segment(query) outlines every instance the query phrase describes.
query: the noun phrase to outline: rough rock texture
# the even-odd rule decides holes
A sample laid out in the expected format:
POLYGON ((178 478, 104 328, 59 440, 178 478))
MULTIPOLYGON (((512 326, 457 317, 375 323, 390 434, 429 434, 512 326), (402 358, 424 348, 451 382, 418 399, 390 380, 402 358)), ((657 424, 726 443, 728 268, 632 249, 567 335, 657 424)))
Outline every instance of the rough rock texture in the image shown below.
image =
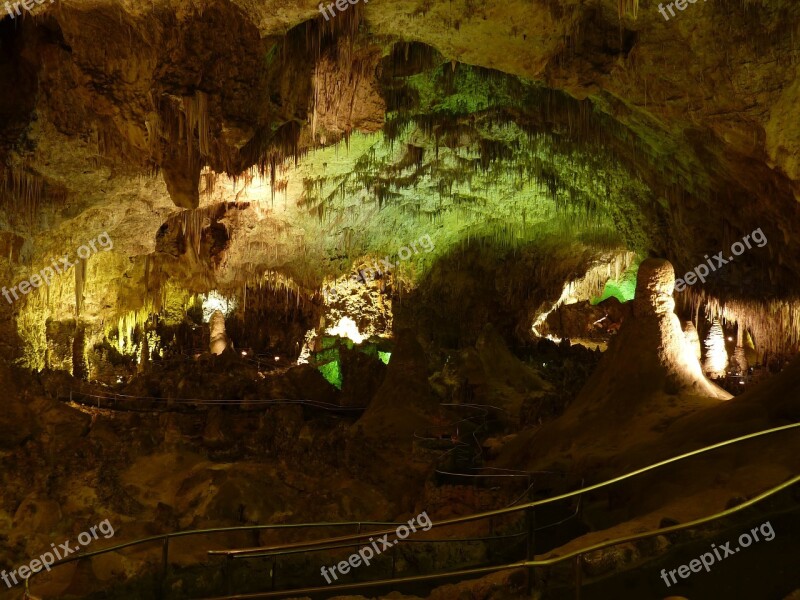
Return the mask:
POLYGON ((342 359, 342 375, 344 383, 342 388, 341 403, 346 406, 366 406, 379 390, 386 375, 387 367, 377 358, 369 356, 357 350, 349 350, 345 347, 340 350, 342 359))
MULTIPOLYGON (((108 518, 115 530, 115 538, 95 541, 94 548, 178 529, 254 523, 330 520, 383 519, 386 514, 408 510, 399 497, 389 498, 375 486, 358 481, 344 465, 347 448, 347 421, 291 404, 226 407, 168 412, 114 412, 83 407, 82 411, 47 397, 37 378, 1 368, 3 387, 9 394, 4 418, 15 419, 16 432, 4 431, 0 453, 0 526, 5 533, 0 548, 0 564, 8 570, 37 556, 53 542, 59 543, 108 518)), ((159 561, 159 548, 143 548, 133 553, 120 552, 97 557, 76 570, 64 567, 38 582, 33 591, 48 597, 63 597, 67 590, 82 595, 94 588, 109 590, 123 574, 129 577, 148 572, 159 561)), ((205 560, 205 545, 194 540, 171 547, 170 558, 174 565, 195 564, 205 560)), ((199 370, 205 374, 205 388, 211 381, 224 384, 229 366, 210 364, 199 370)), ((252 544, 251 535, 220 537, 217 543, 252 544)), ((307 366, 305 388, 316 386, 319 373, 307 366)), ((400 463, 394 477, 384 468, 386 475, 400 480, 408 475, 408 465, 400 463)), ((285 380, 283 393, 297 394, 285 380)), ((15 589, 2 597, 18 598, 20 590, 15 589)), ((168 380, 161 382, 165 389, 175 389, 175 384, 168 380)), ((218 364, 224 357, 211 357, 218 364)), ((291 379, 304 378, 296 372, 291 379)))

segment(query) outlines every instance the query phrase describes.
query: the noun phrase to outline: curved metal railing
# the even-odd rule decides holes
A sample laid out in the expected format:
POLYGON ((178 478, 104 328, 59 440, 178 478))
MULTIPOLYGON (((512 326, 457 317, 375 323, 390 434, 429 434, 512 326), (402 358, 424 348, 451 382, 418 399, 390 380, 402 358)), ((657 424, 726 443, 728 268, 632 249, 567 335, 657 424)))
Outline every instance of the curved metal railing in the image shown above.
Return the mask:
MULTIPOLYGON (((513 506, 435 522, 432 527, 441 527, 503 515, 537 507, 594 491, 670 464, 720 448, 754 438, 800 427, 799 422, 749 434, 721 442, 679 455, 593 485, 545 499, 525 503, 513 506)), ((257 548, 226 551, 210 551, 209 554, 237 554, 269 550, 270 546, 257 548)), ((358 535, 334 538, 329 541, 353 541, 363 537, 358 535)), ((313 542, 298 542, 294 547, 312 546, 319 545, 313 542)), ((383 530, 371 533, 373 535, 392 534, 394 530, 383 530)))
MULTIPOLYGON (((525 561, 499 567, 491 566, 400 579, 394 578, 394 568, 392 579, 357 583, 341 584, 338 590, 367 588, 372 585, 441 579, 495 571, 518 566, 536 567, 534 549, 536 526, 536 508, 576 496, 580 497, 591 491, 598 490, 664 466, 726 446, 763 436, 800 427, 800 423, 795 423, 738 437, 688 452, 593 485, 571 492, 544 499, 505 508, 432 523, 432 527, 443 527, 525 511, 525 523, 526 557, 525 561)), ((274 553, 291 550, 297 553, 311 551, 315 552, 338 547, 351 547, 367 537, 362 535, 349 535, 337 537, 254 548, 246 548, 234 550, 209 551, 209 555, 215 555, 229 558, 246 557, 250 555, 269 556, 274 553)), ((314 588, 288 589, 270 595, 265 593, 249 595, 229 596, 225 598, 262 598, 317 592, 333 592, 332 586, 314 588)), ((382 530, 369 533, 376 537, 393 534, 394 530, 382 530)), ((532 588, 533 573, 529 570, 528 579, 529 592, 532 588)), ((589 547, 586 552, 595 549, 589 547)))
MULTIPOLYGON (((228 599, 243 598, 269 598, 290 593, 307 593, 311 591, 330 591, 336 589, 354 589, 403 582, 422 581, 487 573, 511 568, 545 566, 615 544, 678 530, 689 527, 731 514, 748 506, 799 481, 799 476, 732 509, 692 522, 597 544, 554 559, 535 561, 533 555, 533 533, 536 529, 534 511, 536 507, 595 491, 677 462, 721 448, 768 435, 800 428, 800 423, 792 423, 733 438, 678 455, 581 489, 540 500, 441 521, 433 522, 431 528, 470 522, 525 511, 527 519, 527 560, 507 564, 396 579, 374 581, 305 589, 223 597, 228 599)), ((69 557, 52 565, 51 570, 75 561, 135 546, 156 542, 162 542, 162 581, 165 581, 168 567, 169 541, 174 538, 241 531, 254 531, 276 529, 318 529, 328 527, 357 527, 357 534, 270 546, 263 546, 230 550, 209 550, 207 554, 230 557, 278 552, 290 550, 317 549, 321 546, 352 542, 346 546, 351 546, 367 536, 375 536, 394 533, 394 529, 384 529, 361 531, 362 526, 397 526, 405 523, 366 521, 253 525, 182 531, 148 537, 69 557)))
POLYGON ((343 406, 319 401, 298 399, 216 399, 170 398, 146 396, 139 396, 109 392, 93 394, 71 390, 69 396, 58 395, 56 399, 66 402, 71 402, 94 408, 102 408, 130 412, 146 412, 175 410, 180 407, 193 408, 204 406, 256 406, 290 404, 297 404, 327 411, 347 413, 363 412, 367 407, 354 406, 343 406), (136 402, 141 404, 146 402, 154 405, 149 407, 137 407, 136 402), (132 403, 132 407, 123 405, 127 402, 132 403))
POLYGON ((304 595, 319 593, 336 593, 349 590, 380 587, 405 583, 432 581, 439 579, 459 578, 521 568, 528 569, 529 574, 533 568, 551 566, 575 558, 575 586, 578 593, 581 585, 581 560, 584 555, 599 550, 621 544, 676 532, 716 521, 755 505, 800 482, 800 474, 732 508, 685 523, 615 538, 573 550, 562 555, 541 559, 528 559, 505 564, 442 572, 438 573, 333 585, 290 589, 288 590, 219 596, 202 600, 256 600, 270 598, 304 595))

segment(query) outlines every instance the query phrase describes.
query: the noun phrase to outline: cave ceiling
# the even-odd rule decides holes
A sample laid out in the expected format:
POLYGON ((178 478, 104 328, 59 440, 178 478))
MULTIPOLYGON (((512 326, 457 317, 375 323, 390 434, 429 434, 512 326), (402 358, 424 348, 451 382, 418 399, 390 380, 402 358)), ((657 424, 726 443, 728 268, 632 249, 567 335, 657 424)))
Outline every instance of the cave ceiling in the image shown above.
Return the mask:
MULTIPOLYGON (((698 3, 666 22, 651 2, 622 12, 614 1, 515 0, 492 2, 423 0, 357 3, 326 22, 314 2, 135 2, 66 0, 34 7, 34 13, 0 20, 0 160, 3 164, 1 239, 6 280, 14 280, 106 231, 114 241, 114 252, 99 253, 87 264, 83 318, 101 321, 144 306, 149 292, 173 288, 185 293, 238 289, 270 272, 300 289, 317 290, 325 279, 345 275, 358 257, 387 255, 427 233, 437 249, 400 269, 410 281, 419 280, 439 258, 479 239, 489 254, 554 242, 592 251, 599 257, 623 250, 669 258, 680 273, 760 226, 770 241, 763 251, 747 253, 708 284, 717 295, 785 297, 796 293, 800 262, 797 254, 800 126, 797 119, 800 5, 787 1, 698 3)), ((50 316, 64 319, 76 310, 75 283, 67 278, 46 290, 50 316)))

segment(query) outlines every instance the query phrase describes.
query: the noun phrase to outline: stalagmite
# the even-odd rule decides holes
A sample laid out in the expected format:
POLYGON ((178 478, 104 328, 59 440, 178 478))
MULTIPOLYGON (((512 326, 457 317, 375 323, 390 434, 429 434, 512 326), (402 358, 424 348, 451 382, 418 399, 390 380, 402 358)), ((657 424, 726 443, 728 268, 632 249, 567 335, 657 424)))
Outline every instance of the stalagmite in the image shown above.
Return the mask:
POLYGON ((734 373, 740 375, 746 374, 748 369, 748 363, 744 347, 738 346, 735 350, 730 362, 730 370, 734 373))
POLYGON ((618 419, 627 418, 644 410, 664 411, 663 396, 685 395, 727 399, 732 396, 704 377, 695 349, 689 343, 674 312, 675 302, 672 295, 675 281, 673 266, 666 260, 648 259, 641 263, 638 272, 632 317, 625 320, 594 373, 575 401, 574 408, 585 418, 587 411, 611 413, 618 419), (650 409, 642 408, 650 401, 650 409))
POLYGON ((697 359, 700 360, 702 356, 702 348, 697 330, 691 321, 685 321, 683 328, 684 334, 689 345, 692 348, 697 359))
POLYGON ((747 352, 744 345, 744 341, 745 335, 742 327, 737 327, 737 334, 736 347, 732 358, 731 359, 731 371, 739 375, 746 375, 749 366, 747 358, 747 352))
POLYGON ((225 330, 225 319, 223 313, 219 310, 215 310, 209 321, 210 333, 210 342, 209 346, 210 350, 213 354, 219 355, 223 353, 230 343, 225 330))
POLYGON ((715 319, 705 341, 706 355, 704 366, 704 371, 708 376, 716 378, 724 377, 728 363, 728 355, 725 346, 725 340, 723 331, 719 320, 715 319))
POLYGON ((149 348, 148 343, 147 336, 145 332, 143 332, 142 338, 140 355, 140 359, 137 366, 137 372, 142 373, 147 371, 150 358, 149 353, 149 348))

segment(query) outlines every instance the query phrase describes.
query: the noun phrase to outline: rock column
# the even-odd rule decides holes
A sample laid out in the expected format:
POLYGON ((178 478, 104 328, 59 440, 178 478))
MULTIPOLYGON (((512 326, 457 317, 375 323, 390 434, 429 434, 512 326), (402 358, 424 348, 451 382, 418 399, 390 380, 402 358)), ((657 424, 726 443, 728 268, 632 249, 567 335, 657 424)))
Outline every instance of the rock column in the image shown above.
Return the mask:
POLYGON ((211 316, 209 321, 210 331, 210 351, 214 354, 219 355, 223 353, 230 343, 229 339, 226 333, 224 315, 220 310, 216 310, 211 316))

